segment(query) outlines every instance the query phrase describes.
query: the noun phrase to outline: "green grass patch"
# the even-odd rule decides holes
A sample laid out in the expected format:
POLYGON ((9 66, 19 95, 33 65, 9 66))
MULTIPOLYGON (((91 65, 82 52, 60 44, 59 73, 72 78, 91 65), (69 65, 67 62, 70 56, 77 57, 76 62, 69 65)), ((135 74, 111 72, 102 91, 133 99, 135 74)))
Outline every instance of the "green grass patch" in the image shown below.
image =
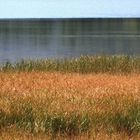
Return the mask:
MULTIPOLYGON (((43 133, 47 135, 57 136, 58 134, 61 135, 65 135, 74 136, 84 133, 91 135, 92 135, 94 129, 95 132, 105 131, 108 133, 116 133, 123 132, 129 135, 138 134, 140 133, 140 103, 139 101, 129 102, 120 102, 124 107, 119 111, 112 111, 111 109, 103 110, 100 112, 92 111, 94 112, 89 112, 85 111, 81 113, 81 110, 70 113, 66 112, 58 112, 57 110, 51 113, 49 113, 47 108, 48 107, 44 106, 44 110, 46 111, 38 112, 38 110, 32 101, 28 102, 30 101, 24 99, 20 99, 15 102, 11 102, 10 107, 8 112, 4 111, 5 110, 0 110, 0 129, 5 128, 7 128, 14 125, 15 126, 19 129, 20 129, 26 132, 33 133, 43 133)), ((102 105, 106 106, 106 102, 102 102, 102 105)), ((109 106, 116 106, 110 102, 109 106)), ((96 102, 98 107, 101 104, 98 102, 96 102)))
POLYGON ((30 60, 22 60, 13 64, 9 62, 4 63, 0 68, 1 71, 28 71, 26 72, 35 71, 52 71, 69 72, 88 73, 139 73, 140 71, 140 57, 124 56, 82 56, 78 58, 64 59, 56 59, 30 60))

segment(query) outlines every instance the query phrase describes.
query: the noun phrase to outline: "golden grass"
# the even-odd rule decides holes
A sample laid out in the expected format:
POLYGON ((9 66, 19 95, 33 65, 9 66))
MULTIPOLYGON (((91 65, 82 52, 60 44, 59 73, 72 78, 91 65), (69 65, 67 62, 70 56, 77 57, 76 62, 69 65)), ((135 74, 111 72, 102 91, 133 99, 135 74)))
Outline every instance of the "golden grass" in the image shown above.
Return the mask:
MULTIPOLYGON (((72 136, 71 137, 63 136, 63 137, 58 135, 55 139, 56 140, 138 140, 140 139, 140 135, 135 136, 131 137, 130 137, 127 135, 123 133, 116 133, 112 135, 107 135, 106 133, 102 132, 99 133, 94 135, 90 137, 86 135, 72 136)), ((41 134, 35 135, 33 134, 29 134, 21 131, 22 132, 18 131, 15 131, 17 132, 10 130, 9 129, 6 133, 5 131, 1 133, 0 140, 52 140, 52 137, 46 136, 48 135, 41 134)))
MULTIPOLYGON (((42 103, 47 104, 45 102, 51 99, 52 103, 48 106, 51 106, 52 104, 51 111, 55 108, 55 111, 61 110, 63 108, 64 110, 71 111, 81 108, 87 110, 91 110, 90 106, 90 104, 88 109, 86 105, 85 105, 88 100, 94 99, 116 98, 119 102, 119 100, 127 97, 127 100, 132 99, 139 100, 140 98, 140 75, 132 75, 124 76, 118 75, 98 74, 94 75, 88 74, 89 75, 73 74, 51 73, 39 72, 24 73, 0 73, 0 86, 1 96, 9 96, 12 100, 14 96, 15 99, 24 98, 29 98, 34 101, 36 101, 42 103), (78 103, 74 104, 73 101, 78 103), (54 108, 53 107, 54 104, 54 108)), ((2 103, 3 105, 3 100, 1 100, 0 104, 2 103)))
POLYGON ((125 91, 132 91, 137 93, 140 87, 140 75, 138 74, 124 75, 119 75, 99 74, 73 74, 69 73, 69 74, 54 72, 56 73, 42 72, 33 72, 27 73, 29 72, 13 73, 5 73, 1 72, 0 75, 0 88, 1 92, 16 92, 20 93, 27 92, 44 89, 58 90, 69 89, 86 90, 86 91, 91 90, 107 89, 125 91))
MULTIPOLYGON (((129 113, 125 110, 135 102, 140 102, 140 75, 138 74, 121 75, 99 74, 83 74, 73 73, 45 72, 10 72, 6 73, 1 71, 0 76, 0 110, 7 114, 11 114, 16 112, 18 114, 22 114, 21 106, 25 103, 32 106, 33 111, 34 111, 38 119, 43 118, 47 109, 47 113, 52 116, 64 114, 62 115, 67 118, 71 118, 71 114, 75 113, 83 117, 85 113, 92 117, 93 114, 104 114, 108 113, 115 114, 118 112, 125 114, 129 113)), ((100 133, 96 135, 96 139, 129 139, 129 136, 124 133, 114 132, 111 136, 107 135, 104 131, 104 126, 100 126, 99 132, 100 133)), ((41 139, 50 139, 45 135, 37 136, 36 138, 30 134, 22 134, 14 132, 7 132, 3 131, 0 135, 2 138, 7 137, 7 139, 12 139, 11 137, 15 136, 19 140, 22 136, 26 139, 39 139, 42 137, 41 139)), ((86 139, 85 135, 78 138, 74 139, 86 139)), ((131 137, 134 139, 139 139, 139 135, 131 137)), ((38 128, 35 132, 40 132, 42 128, 38 128)), ((90 134, 92 130, 92 126, 90 132, 90 134)))

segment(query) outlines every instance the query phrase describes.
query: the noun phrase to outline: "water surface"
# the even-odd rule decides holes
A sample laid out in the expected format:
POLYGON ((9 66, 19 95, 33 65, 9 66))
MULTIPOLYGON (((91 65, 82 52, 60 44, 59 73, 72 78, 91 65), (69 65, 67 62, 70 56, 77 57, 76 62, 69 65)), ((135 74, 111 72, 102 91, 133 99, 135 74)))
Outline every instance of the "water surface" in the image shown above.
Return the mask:
POLYGON ((48 58, 56 58, 73 57, 77 57, 81 55, 119 55, 123 54, 128 55, 140 55, 140 19, 35 19, 24 19, 20 20, 14 19, 16 20, 0 20, 0 63, 8 60, 13 62, 21 59, 48 58))

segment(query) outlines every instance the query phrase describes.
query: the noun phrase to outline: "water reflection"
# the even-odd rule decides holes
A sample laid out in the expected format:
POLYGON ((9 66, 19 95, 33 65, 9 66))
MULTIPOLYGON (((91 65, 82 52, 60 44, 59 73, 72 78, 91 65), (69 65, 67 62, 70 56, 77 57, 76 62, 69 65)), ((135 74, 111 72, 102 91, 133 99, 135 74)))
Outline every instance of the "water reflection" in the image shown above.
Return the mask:
POLYGON ((81 55, 94 55, 107 54, 112 55, 116 54, 139 55, 140 53, 140 19, 72 19, 70 20, 66 19, 56 20, 38 20, 34 21, 30 20, 16 21, 14 20, 0 21, 0 62, 4 62, 6 60, 14 61, 19 60, 23 58, 46 58, 73 57, 77 57, 81 55))

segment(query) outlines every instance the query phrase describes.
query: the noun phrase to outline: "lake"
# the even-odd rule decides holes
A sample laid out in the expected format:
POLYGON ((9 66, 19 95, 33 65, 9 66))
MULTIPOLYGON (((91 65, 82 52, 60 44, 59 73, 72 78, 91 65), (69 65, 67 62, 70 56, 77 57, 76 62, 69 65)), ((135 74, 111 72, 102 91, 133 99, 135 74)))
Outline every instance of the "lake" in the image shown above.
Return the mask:
POLYGON ((29 59, 52 58, 63 58, 65 57, 69 58, 74 57, 78 57, 82 55, 123 55, 121 54, 128 55, 140 55, 140 19, 114 19, 101 18, 97 19, 1 19, 0 22, 0 64, 8 60, 9 61, 14 62, 21 59, 29 59))

